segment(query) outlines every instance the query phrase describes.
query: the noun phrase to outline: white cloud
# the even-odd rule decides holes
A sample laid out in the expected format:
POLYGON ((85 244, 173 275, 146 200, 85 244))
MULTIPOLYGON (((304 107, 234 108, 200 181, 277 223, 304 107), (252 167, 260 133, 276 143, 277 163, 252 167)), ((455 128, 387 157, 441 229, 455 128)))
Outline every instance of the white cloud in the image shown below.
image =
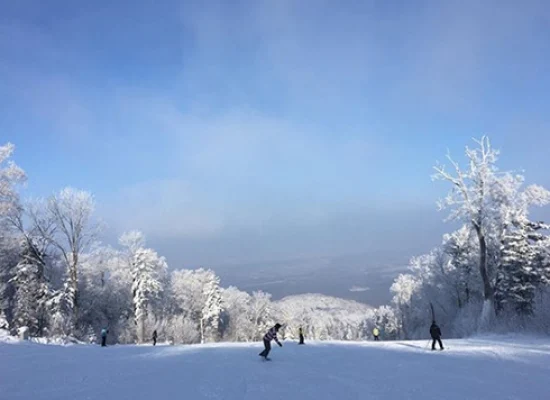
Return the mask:
MULTIPOLYGON (((83 27, 93 26, 103 15, 82 13, 53 36, 43 29, 24 25, 0 25, 0 72, 9 78, 0 87, 18 102, 28 118, 50 129, 73 155, 82 150, 94 154, 105 169, 130 171, 109 184, 119 189, 101 195, 104 212, 115 230, 139 229, 157 237, 205 239, 226 236, 226 244, 245 231, 249 238, 273 237, 281 254, 292 246, 312 252, 332 246, 338 250, 362 247, 368 236, 378 237, 378 224, 388 231, 384 240, 391 242, 399 217, 394 214, 400 196, 415 196, 399 170, 404 162, 391 150, 395 140, 404 140, 402 132, 394 137, 392 130, 407 130, 407 111, 415 110, 428 119, 443 110, 460 115, 483 102, 482 82, 503 80, 492 75, 492 69, 515 56, 505 52, 542 44, 540 30, 549 19, 549 9, 543 0, 522 4, 514 2, 478 1, 434 3, 429 7, 411 5, 395 8, 383 2, 358 2, 358 7, 337 7, 329 1, 260 1, 243 10, 223 2, 182 6, 181 38, 156 36, 171 52, 182 53, 181 70, 159 77, 153 84, 146 80, 133 86, 119 76, 101 83, 85 81, 79 71, 118 69, 119 61, 103 65, 86 52, 98 45, 83 27), (356 239, 354 222, 362 217, 371 230, 356 239), (371 214, 384 212, 384 221, 370 221, 371 214), (79 32, 77 40, 65 35, 74 28, 79 32), (346 235, 355 240, 352 247, 346 235)), ((117 14, 101 20, 113 33, 127 29, 128 43, 135 46, 131 33, 165 32, 152 26, 132 28, 132 10, 118 22, 117 14)), ((418 126, 411 128, 411 135, 423 135, 418 126)), ((410 167, 426 170, 427 185, 430 165, 410 167)), ((126 47, 127 53, 148 51, 126 47)), ((270 242, 261 251, 270 252, 270 242)), ((409 142, 424 146, 420 139, 409 142)))
POLYGON ((110 225, 120 233, 127 230, 138 229, 149 235, 159 238, 190 237, 201 238, 208 237, 218 234, 224 226, 223 216, 216 213, 215 209, 207 206, 211 200, 203 198, 192 192, 186 183, 177 179, 169 180, 143 182, 125 187, 118 191, 113 198, 109 199, 109 204, 103 210, 110 225))

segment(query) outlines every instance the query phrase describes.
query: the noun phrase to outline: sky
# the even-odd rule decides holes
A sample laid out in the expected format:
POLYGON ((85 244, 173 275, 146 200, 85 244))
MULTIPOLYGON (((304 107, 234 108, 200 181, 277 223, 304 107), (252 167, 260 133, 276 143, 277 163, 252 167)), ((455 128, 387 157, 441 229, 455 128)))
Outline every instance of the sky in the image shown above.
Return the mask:
POLYGON ((46 196, 68 185, 93 192, 97 203, 97 213, 109 226, 104 239, 108 242, 127 229, 141 229, 155 248, 177 266, 226 264, 359 253, 382 250, 421 254, 439 243, 441 233, 449 230, 434 203, 449 189, 443 182, 431 182, 432 166, 449 151, 459 158, 473 137, 487 135, 501 152, 500 168, 524 171, 528 181, 550 186, 550 111, 550 5, 545 1, 368 1, 149 1, 0 1, 0 143, 11 142, 16 145, 15 161, 29 174, 24 196, 46 196))

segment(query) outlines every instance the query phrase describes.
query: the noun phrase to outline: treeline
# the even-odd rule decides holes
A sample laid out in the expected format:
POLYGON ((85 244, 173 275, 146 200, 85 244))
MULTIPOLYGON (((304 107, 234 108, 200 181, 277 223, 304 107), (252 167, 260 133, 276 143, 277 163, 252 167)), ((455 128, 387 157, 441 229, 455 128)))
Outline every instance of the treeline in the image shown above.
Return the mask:
MULTIPOLYGON (((103 228, 94 217, 94 200, 90 193, 69 188, 64 189, 47 199, 24 202, 19 198, 17 188, 25 179, 24 171, 8 160, 14 149, 12 145, 0 147, 0 328, 15 333, 24 326, 35 337, 70 337, 85 341, 95 340, 103 327, 109 328, 109 341, 121 343, 148 342, 156 329, 160 339, 175 343, 195 343, 217 341, 256 341, 262 338, 266 330, 276 322, 285 324, 284 336, 294 338, 300 325, 310 339, 366 339, 374 326, 392 320, 390 308, 374 309, 359 303, 318 295, 295 296, 274 303, 269 294, 261 292, 246 293, 234 287, 223 288, 217 275, 210 269, 168 271, 167 261, 153 249, 147 247, 144 236, 136 231, 122 234, 117 248, 100 245, 99 238, 103 228)), ((388 324, 387 337, 394 337, 396 331, 388 324)))
POLYGON ((24 326, 36 337, 70 337, 86 341, 95 340, 100 329, 108 327, 111 342, 140 343, 149 341, 155 329, 160 339, 175 343, 195 343, 217 341, 257 341, 274 322, 285 324, 284 337, 295 338, 301 326, 308 338, 323 340, 366 340, 376 325, 385 339, 424 337, 432 318, 437 319, 447 336, 463 336, 479 331, 513 330, 550 331, 550 237, 546 223, 530 220, 530 207, 547 205, 550 201, 550 192, 537 185, 524 187, 524 177, 517 174, 499 172, 496 167, 497 153, 484 137, 474 149, 466 148, 468 163, 465 169, 449 157, 451 171, 437 165, 434 178, 448 182, 453 189, 438 205, 450 211, 449 219, 460 221, 462 226, 455 232, 444 236, 442 244, 428 254, 411 259, 410 273, 398 276, 391 289, 394 297, 391 305, 374 309, 360 303, 314 294, 293 296, 276 302, 265 292, 246 293, 234 287, 223 288, 215 273, 208 269, 168 271, 166 260, 146 245, 145 237, 138 231, 123 233, 116 248, 101 245, 99 241, 103 227, 94 217, 94 199, 88 192, 67 188, 47 199, 22 202, 17 187, 25 181, 25 172, 10 160, 14 147, 10 144, 0 147, 0 328, 15 333, 24 326))

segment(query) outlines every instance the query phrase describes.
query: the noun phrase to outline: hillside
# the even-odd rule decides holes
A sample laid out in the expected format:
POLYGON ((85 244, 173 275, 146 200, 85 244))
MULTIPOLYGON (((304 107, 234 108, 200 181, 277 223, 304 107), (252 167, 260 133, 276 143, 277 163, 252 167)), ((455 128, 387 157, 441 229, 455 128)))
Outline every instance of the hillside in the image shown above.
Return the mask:
POLYGON ((550 372, 550 339, 503 339, 447 340, 448 351, 434 353, 427 349, 427 341, 419 342, 346 343, 342 342, 309 343, 304 347, 287 341, 282 349, 274 349, 272 362, 261 361, 257 355, 259 344, 217 344, 198 346, 116 346, 104 348, 86 345, 60 346, 25 343, 0 343, 0 398, 14 400, 70 400, 79 399, 96 400, 209 399, 242 400, 328 400, 385 399, 390 400, 541 399, 548 394, 547 378, 550 372))

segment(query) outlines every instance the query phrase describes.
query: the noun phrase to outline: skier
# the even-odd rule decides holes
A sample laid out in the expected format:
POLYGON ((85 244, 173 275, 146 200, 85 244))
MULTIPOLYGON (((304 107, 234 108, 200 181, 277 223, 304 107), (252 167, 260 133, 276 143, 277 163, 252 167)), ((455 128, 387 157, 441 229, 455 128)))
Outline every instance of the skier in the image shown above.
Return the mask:
POLYGON ((439 327, 434 320, 430 328, 430 334, 433 340, 432 345, 432 350, 436 350, 435 349, 436 342, 438 342, 440 349, 440 350, 444 350, 444 348, 441 339, 441 331, 439 327))
POLYGON ((376 326, 373 330, 373 336, 375 341, 379 341, 379 337, 380 333, 379 329, 376 326))
POLYGON ((101 347, 105 347, 106 345, 106 341, 108 332, 109 332, 107 328, 103 328, 101 331, 101 347))
POLYGON ((303 345, 305 344, 304 341, 303 329, 301 326, 299 329, 299 345, 303 345))
POLYGON ((157 338, 157 330, 154 330, 152 338, 153 340, 153 346, 156 346, 157 338))
POLYGON ((281 347, 283 346, 279 341, 277 337, 277 333, 281 327, 281 326, 278 322, 275 326, 270 329, 269 330, 265 335, 263 339, 264 347, 266 348, 258 355, 269 361, 270 360, 268 357, 269 353, 271 349, 271 340, 275 340, 276 343, 281 347))

